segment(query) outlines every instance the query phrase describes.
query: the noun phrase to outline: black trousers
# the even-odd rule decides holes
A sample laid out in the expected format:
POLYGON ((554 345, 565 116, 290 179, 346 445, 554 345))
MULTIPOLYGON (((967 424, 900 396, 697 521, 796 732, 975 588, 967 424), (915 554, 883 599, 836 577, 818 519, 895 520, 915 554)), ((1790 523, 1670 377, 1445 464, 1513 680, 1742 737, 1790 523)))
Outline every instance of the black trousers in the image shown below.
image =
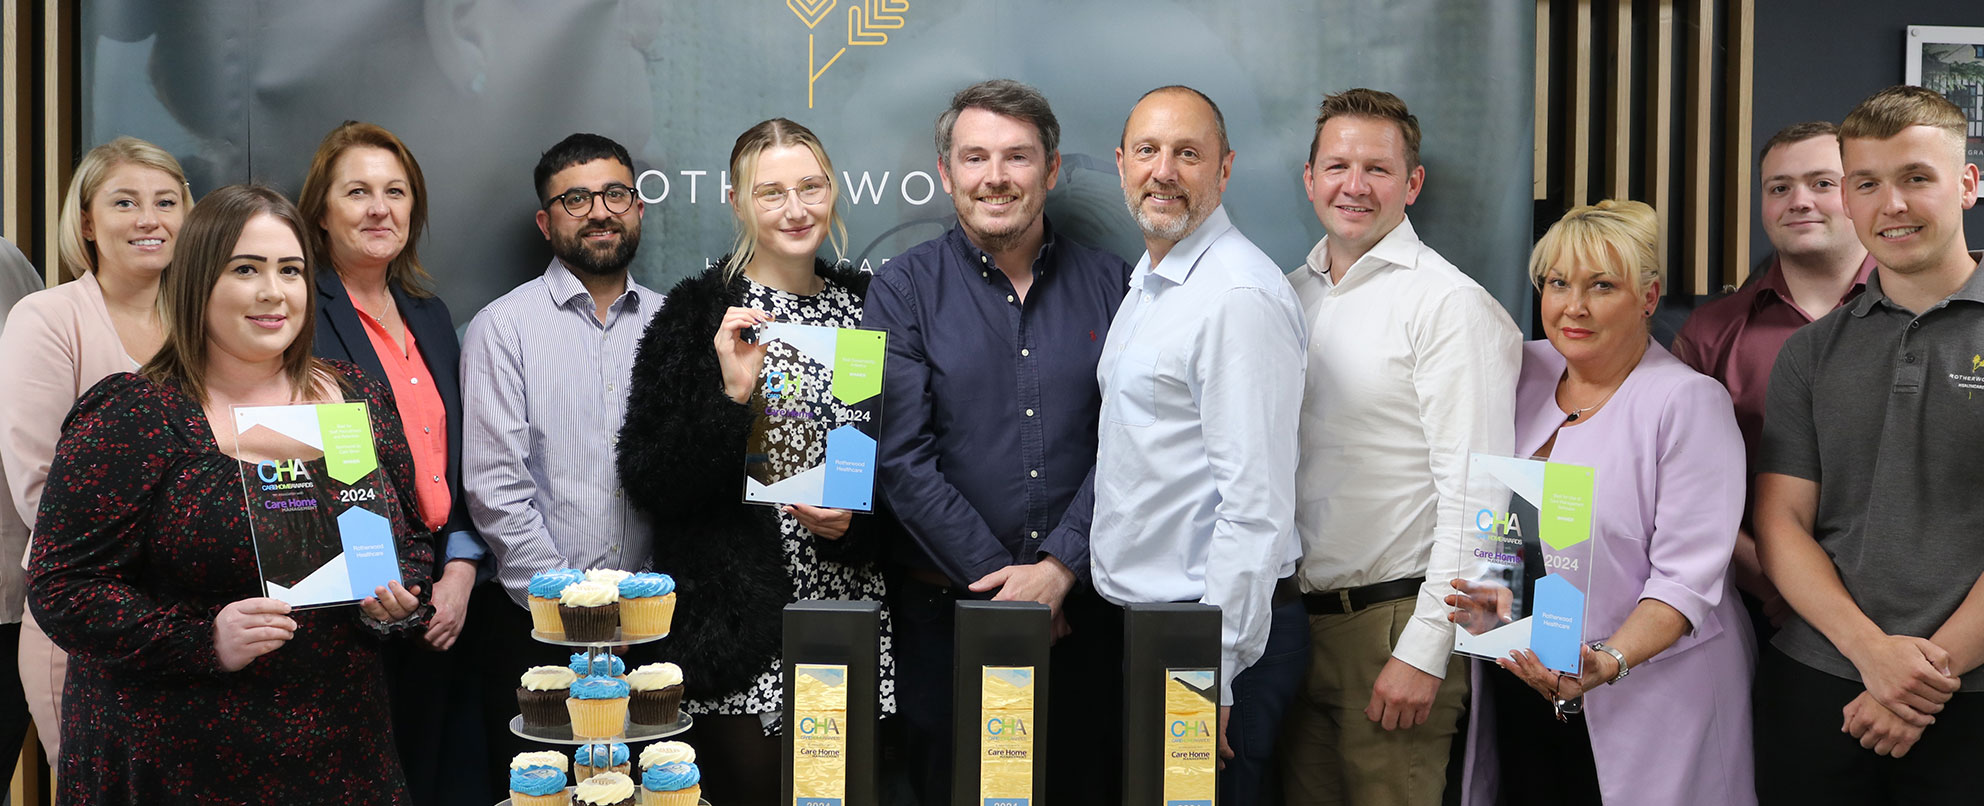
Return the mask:
MULTIPOLYGON (((0 753, 9 758, 18 756, 30 718, 21 681, 18 663, 0 663, 5 668, 0 670, 0 753)), ((0 625, 0 641, 7 658, 18 658, 21 623, 17 621, 0 625)), ((39 729, 59 733, 60 725, 47 725, 39 729)))
POLYGON ((411 637, 386 644, 383 655, 389 689, 395 742, 413 802, 417 806, 480 806, 491 802, 481 788, 463 783, 486 780, 487 751, 480 678, 476 673, 472 645, 462 636, 448 652, 433 652, 411 637))
POLYGON ((1956 693, 1905 757, 1881 757, 1843 731, 1843 708, 1866 689, 1862 684, 1813 669, 1771 647, 1762 656, 1754 690, 1756 710, 1756 775, 1761 805, 1779 804, 1856 806, 1976 803, 1984 799, 1984 692, 1956 693))
MULTIPOLYGON (((1053 712, 1043 759, 1047 765, 1048 791, 1042 800, 1051 805, 1121 804, 1122 724, 1122 611, 1099 598, 1092 590, 1078 585, 1064 604, 1065 615, 1074 633, 1055 644, 1050 653, 1049 706, 1053 712)), ((952 780, 953 670, 955 658, 954 608, 960 591, 897 575, 890 579, 899 714, 905 731, 905 753, 919 805, 938 806, 950 803, 952 780)))

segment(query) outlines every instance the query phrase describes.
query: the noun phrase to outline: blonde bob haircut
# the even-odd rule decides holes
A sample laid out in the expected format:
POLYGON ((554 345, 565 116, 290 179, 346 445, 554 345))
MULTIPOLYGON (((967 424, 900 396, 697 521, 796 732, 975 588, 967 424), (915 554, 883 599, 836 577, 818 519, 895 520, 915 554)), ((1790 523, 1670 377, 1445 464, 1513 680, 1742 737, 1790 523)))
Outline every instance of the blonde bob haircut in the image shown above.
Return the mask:
POLYGON ((129 136, 121 136, 89 150, 77 164, 58 218, 57 237, 59 260, 65 279, 75 279, 98 268, 98 254, 94 243, 83 236, 83 217, 97 192, 115 169, 124 165, 135 165, 159 170, 170 176, 180 185, 183 211, 190 214, 194 201, 180 163, 169 153, 152 143, 129 136))
POLYGON ((1566 263, 1592 271, 1600 275, 1620 278, 1637 296, 1664 278, 1658 256, 1659 224, 1653 208, 1643 202, 1627 200, 1605 200, 1593 205, 1579 206, 1569 211, 1544 234, 1534 247, 1529 264, 1529 275, 1533 286, 1540 292, 1549 270, 1566 263))
POLYGON ((829 239, 837 260, 843 257, 848 236, 839 209, 840 183, 835 180, 831 160, 817 136, 807 127, 785 118, 773 118, 754 125, 737 138, 730 159, 730 173, 733 188, 731 202, 736 221, 736 236, 723 278, 726 283, 735 280, 754 256, 757 242, 755 202, 752 198, 759 155, 765 150, 785 146, 802 146, 809 150, 821 166, 830 191, 826 222, 829 239))

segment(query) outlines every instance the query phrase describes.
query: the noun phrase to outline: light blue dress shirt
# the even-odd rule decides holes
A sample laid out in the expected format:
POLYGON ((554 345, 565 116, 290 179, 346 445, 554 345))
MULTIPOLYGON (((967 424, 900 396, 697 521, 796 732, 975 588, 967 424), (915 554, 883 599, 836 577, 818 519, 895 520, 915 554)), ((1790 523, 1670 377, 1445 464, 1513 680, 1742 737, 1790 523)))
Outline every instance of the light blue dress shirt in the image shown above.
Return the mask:
POLYGON ((1091 541, 1092 576, 1097 591, 1113 603, 1199 601, 1222 608, 1222 705, 1230 705, 1232 678, 1261 658, 1267 641, 1274 585, 1295 571, 1301 552, 1294 526, 1297 418, 1302 400, 1306 333, 1299 303, 1277 265, 1234 228, 1222 206, 1153 267, 1146 253, 1131 276, 1128 292, 1111 325, 1097 371, 1103 395, 1091 541))
POLYGON ((553 567, 637 569, 651 560, 651 530, 644 517, 628 504, 615 473, 615 445, 624 418, 629 379, 639 339, 664 297, 628 278, 627 289, 611 304, 606 322, 598 319, 594 300, 568 268, 555 259, 543 274, 489 304, 469 323, 462 346, 463 424, 463 487, 474 523, 496 557, 497 577, 513 600, 524 606, 530 575, 553 567))

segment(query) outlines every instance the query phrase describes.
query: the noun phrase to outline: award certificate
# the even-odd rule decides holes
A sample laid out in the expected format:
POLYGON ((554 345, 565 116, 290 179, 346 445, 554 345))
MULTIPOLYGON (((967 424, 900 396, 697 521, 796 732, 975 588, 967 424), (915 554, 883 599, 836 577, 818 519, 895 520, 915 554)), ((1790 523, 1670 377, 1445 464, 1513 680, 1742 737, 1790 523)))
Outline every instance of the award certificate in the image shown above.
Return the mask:
POLYGON ((1461 540, 1461 582, 1455 589, 1466 604, 1452 611, 1457 630, 1454 652, 1489 659, 1504 658, 1515 649, 1530 648, 1546 667, 1568 674, 1579 674, 1586 600, 1590 589, 1594 543, 1591 531, 1595 476, 1593 468, 1541 460, 1474 453, 1470 458, 1461 540))
POLYGON ((354 603, 372 595, 375 588, 401 579, 392 528, 366 402, 232 407, 240 467, 252 540, 265 595, 299 608, 354 603))
POLYGON ((886 335, 884 331, 777 323, 765 324, 757 339, 768 348, 759 391, 750 403, 757 411, 746 445, 745 503, 802 504, 864 512, 873 510, 877 423, 880 414, 886 335))

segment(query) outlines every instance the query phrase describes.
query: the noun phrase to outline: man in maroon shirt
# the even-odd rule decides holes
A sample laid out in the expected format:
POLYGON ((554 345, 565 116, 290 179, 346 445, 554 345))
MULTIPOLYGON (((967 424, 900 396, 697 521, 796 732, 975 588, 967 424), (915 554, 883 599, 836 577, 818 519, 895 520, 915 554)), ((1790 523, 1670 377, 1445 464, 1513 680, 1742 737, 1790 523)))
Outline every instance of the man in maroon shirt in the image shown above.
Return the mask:
MULTIPOLYGON (((1841 191, 1842 166, 1837 127, 1827 122, 1806 122, 1784 128, 1768 139, 1760 154, 1761 201, 1764 230, 1776 252, 1768 269, 1739 290, 1697 308, 1671 345, 1673 354, 1695 369, 1722 382, 1731 394, 1753 472, 1760 440, 1767 383, 1780 348, 1794 331, 1859 296, 1874 265, 1844 212, 1841 191)), ((1782 597, 1761 572, 1747 510, 1731 569, 1756 624, 1758 641, 1765 642, 1789 611, 1782 597)))

